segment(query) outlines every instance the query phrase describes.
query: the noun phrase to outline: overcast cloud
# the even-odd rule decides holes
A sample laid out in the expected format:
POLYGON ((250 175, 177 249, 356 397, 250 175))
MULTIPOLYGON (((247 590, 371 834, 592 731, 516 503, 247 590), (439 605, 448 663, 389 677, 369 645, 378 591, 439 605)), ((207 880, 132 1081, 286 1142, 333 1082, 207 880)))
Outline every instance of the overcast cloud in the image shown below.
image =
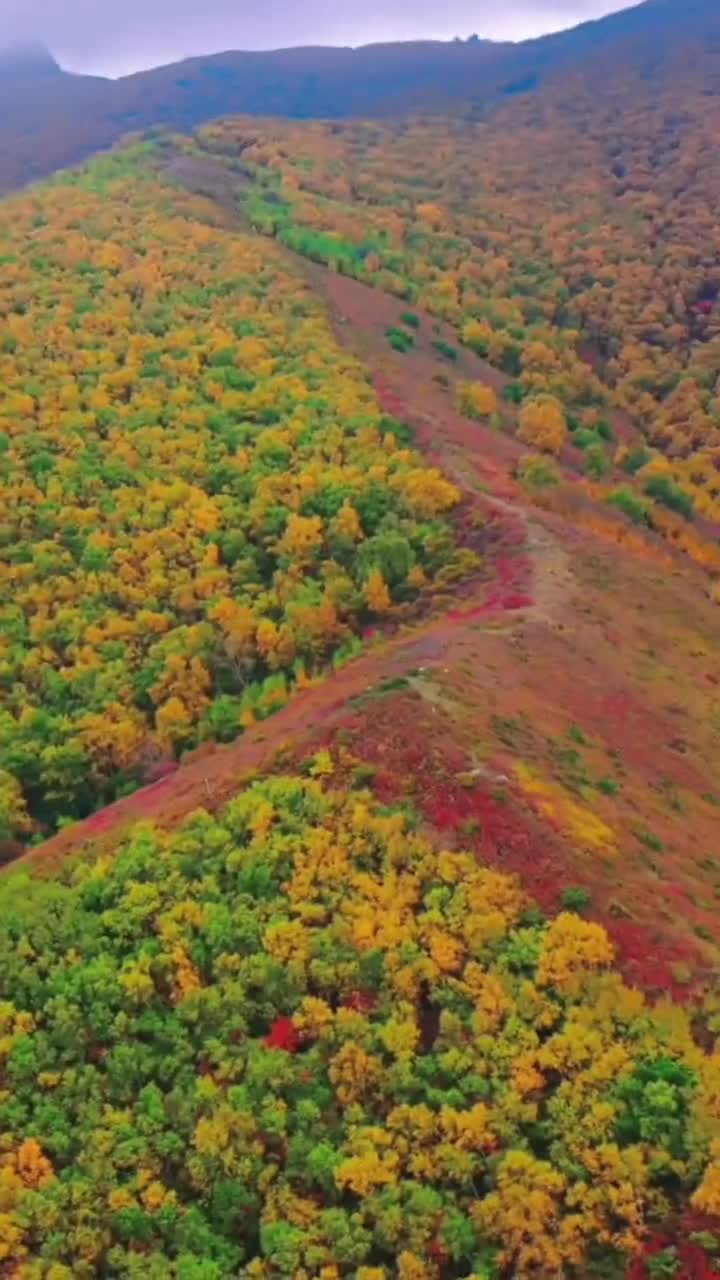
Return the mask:
POLYGON ((473 32, 495 39, 521 39, 564 27, 626 7, 627 0, 377 0, 122 0, 0 0, 0 44, 32 38, 44 41, 68 70, 117 75, 193 55, 231 49, 266 49, 301 44, 360 44, 380 40, 463 37, 473 32))

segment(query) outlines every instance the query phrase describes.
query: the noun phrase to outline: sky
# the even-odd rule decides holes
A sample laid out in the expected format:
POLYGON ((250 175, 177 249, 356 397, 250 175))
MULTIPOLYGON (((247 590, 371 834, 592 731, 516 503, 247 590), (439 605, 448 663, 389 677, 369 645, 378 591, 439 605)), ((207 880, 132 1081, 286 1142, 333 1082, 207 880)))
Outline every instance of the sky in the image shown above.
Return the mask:
POLYGON ((354 45, 384 40, 463 37, 475 32, 485 38, 519 40, 555 30, 626 7, 633 0, 441 0, 304 0, 123 0, 122 4, 107 0, 0 0, 0 42, 4 45, 31 39, 44 41, 67 70, 115 76, 191 56, 231 49, 267 49, 302 44, 354 45))

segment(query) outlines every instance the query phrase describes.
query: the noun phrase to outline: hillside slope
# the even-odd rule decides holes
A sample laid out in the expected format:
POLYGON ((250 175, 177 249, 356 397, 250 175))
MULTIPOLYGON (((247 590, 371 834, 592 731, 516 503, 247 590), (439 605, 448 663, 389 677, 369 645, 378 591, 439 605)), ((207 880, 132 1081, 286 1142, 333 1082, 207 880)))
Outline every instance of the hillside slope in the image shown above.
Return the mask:
POLYGON ((637 7, 569 31, 515 45, 478 41, 445 43, 431 42, 379 45, 360 48, 305 48, 264 52, 229 52, 194 59, 111 81, 62 73, 48 76, 48 58, 17 56, 0 65, 0 191, 7 191, 112 144, 125 134, 157 125, 185 129, 222 115, 248 112, 295 117, 381 117, 416 110, 433 110, 452 101, 470 101, 475 112, 483 112, 519 92, 531 91, 555 72, 563 72, 598 57, 628 62, 629 73, 662 82, 669 50, 718 35, 718 18, 716 8, 703 0, 647 0, 637 7))
POLYGON ((307 260, 244 226, 237 169, 186 141, 130 147, 0 205, 5 252, 0 287, 0 553, 0 820, 32 848, 0 877, 0 1264, 17 1279, 234 1280, 508 1279, 650 1280, 661 1273, 714 1280, 720 1242, 717 970, 718 627, 704 572, 581 486, 572 451, 550 464, 519 441, 510 377, 455 340, 449 321, 307 260), (190 195, 177 184, 213 180, 217 199, 190 195), (123 795, 156 763, 152 785, 123 795))
MULTIPOLYGON (((678 5, 654 0, 616 20, 561 37, 539 84, 519 61, 506 91, 394 121, 298 122, 241 115, 183 134, 158 131, 0 202, 0 1022, 0 1277, 11 1280, 553 1280, 720 1280, 720 861, 720 276, 717 59, 713 13, 685 6, 686 35, 677 39, 678 5)), ((106 89, 65 75, 38 50, 25 50, 13 74, 47 103, 106 89)))
MULTIPOLYGON (((423 307, 453 326, 459 338, 513 380, 508 393, 518 404, 545 399, 549 451, 571 447, 590 482, 612 499, 618 484, 612 463, 641 485, 633 518, 662 529, 718 578, 720 559, 720 241, 714 209, 720 196, 720 166, 715 142, 720 126, 720 40, 705 37, 663 45, 661 70, 653 51, 639 44, 623 59, 614 45, 576 68, 553 72, 535 92, 517 96, 486 114, 471 110, 413 117, 404 121, 305 123, 238 118, 206 126, 191 145, 236 175, 236 197, 254 226, 307 256, 423 307)), ((542 440, 528 419, 526 441, 542 440)))

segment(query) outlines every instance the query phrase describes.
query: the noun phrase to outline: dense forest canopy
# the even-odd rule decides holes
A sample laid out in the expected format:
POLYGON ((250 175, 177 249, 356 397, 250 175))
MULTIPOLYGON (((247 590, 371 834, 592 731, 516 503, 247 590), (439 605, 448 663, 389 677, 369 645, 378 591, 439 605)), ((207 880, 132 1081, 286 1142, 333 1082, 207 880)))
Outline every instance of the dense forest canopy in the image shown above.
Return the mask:
POLYGON ((98 1276, 225 1280, 229 1276, 431 1280, 441 1277, 622 1275, 652 1218, 662 1218, 680 1191, 711 1214, 720 1208, 718 1056, 705 1054, 693 1041, 690 1014, 667 1005, 653 1009, 613 971, 613 949, 602 927, 569 912, 543 922, 512 879, 479 866, 472 855, 433 849, 400 812, 381 811, 367 792, 323 788, 334 763, 325 751, 310 766, 316 778, 275 777, 240 793, 219 818, 202 812, 171 836, 140 825, 111 858, 79 862, 55 882, 0 882, 0 980, 8 997, 0 1007, 0 1259, 16 1277, 76 1280, 98 1276))
POLYGON ((470 553, 457 551, 447 515, 460 499, 456 488, 408 448, 406 430, 381 412, 361 368, 336 345, 318 302, 270 243, 224 230, 211 204, 158 184, 143 169, 143 147, 94 162, 85 174, 57 182, 0 206, 2 336, 0 340, 1 649, 0 660, 0 838, 7 838, 90 812, 101 801, 149 776, 154 763, 206 738, 226 740, 285 700, 289 686, 303 682, 332 654, 352 653, 361 624, 419 596, 427 581, 451 581, 474 563, 470 553))

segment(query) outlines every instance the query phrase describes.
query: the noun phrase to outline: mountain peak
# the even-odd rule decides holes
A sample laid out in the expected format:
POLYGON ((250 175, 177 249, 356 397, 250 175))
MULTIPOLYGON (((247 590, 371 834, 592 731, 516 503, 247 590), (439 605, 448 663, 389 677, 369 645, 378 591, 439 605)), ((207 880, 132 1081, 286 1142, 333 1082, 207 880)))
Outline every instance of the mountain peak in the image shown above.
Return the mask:
POLYGON ((7 78, 12 76, 43 75, 61 75, 61 69, 49 49, 41 41, 25 40, 0 47, 0 76, 7 78))

